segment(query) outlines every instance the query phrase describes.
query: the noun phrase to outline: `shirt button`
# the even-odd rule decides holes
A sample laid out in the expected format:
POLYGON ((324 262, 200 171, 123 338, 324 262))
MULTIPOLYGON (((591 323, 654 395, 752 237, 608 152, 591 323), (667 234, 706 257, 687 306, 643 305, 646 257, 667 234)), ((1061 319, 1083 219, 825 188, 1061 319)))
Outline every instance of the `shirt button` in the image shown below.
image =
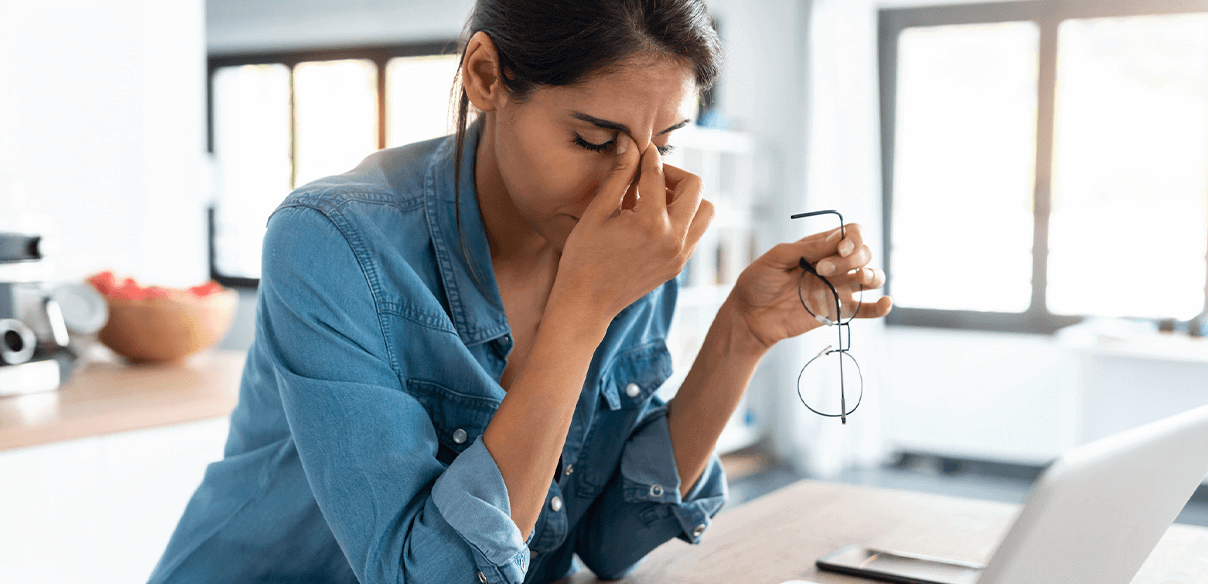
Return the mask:
POLYGON ((635 383, 629 383, 626 387, 626 395, 632 398, 636 397, 640 394, 641 390, 640 386, 635 383))
POLYGON ((463 429, 457 429, 453 434, 452 438, 456 444, 460 444, 465 443, 468 437, 467 432, 463 429))
POLYGON ((657 498, 662 496, 663 492, 663 488, 659 485, 652 485, 650 488, 650 495, 657 498))
POLYGON ((478 578, 481 583, 486 584, 487 582, 486 576, 482 571, 478 572, 478 578))
POLYGON ((693 537, 699 538, 703 533, 705 529, 705 525, 701 524, 696 526, 692 533, 693 537))
POLYGON ((558 512, 562 509, 563 503, 560 497, 554 496, 550 502, 550 507, 554 512, 558 512))
POLYGON ((564 471, 564 475, 570 476, 574 471, 574 467, 573 464, 569 464, 565 467, 564 471))

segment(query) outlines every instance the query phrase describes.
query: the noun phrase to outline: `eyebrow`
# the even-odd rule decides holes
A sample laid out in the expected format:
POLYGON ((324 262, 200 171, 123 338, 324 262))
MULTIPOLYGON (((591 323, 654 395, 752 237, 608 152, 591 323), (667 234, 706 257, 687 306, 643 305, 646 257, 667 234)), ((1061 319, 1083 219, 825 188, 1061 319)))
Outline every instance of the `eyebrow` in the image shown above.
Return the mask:
MULTIPOLYGON (((570 115, 575 118, 592 124, 598 127, 608 130, 613 130, 625 133, 632 136, 631 130, 625 125, 620 123, 602 119, 577 111, 573 111, 570 115)), ((685 119, 678 123, 671 126, 654 135, 663 135, 686 126, 691 120, 685 119)))

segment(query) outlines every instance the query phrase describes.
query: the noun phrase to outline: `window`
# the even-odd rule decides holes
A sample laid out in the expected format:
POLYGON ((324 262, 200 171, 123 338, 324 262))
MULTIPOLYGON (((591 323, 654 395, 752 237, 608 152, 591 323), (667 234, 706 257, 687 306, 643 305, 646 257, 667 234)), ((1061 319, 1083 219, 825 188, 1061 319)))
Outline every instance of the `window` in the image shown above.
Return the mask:
POLYGON ((896 304, 890 323, 1025 332, 1050 332, 1089 316, 1190 319, 1204 311, 1208 274, 1208 16, 1203 3, 1172 0, 1100 2, 1012 2, 885 10, 880 13, 881 108, 887 287, 896 304))
POLYGON ((210 147, 217 165, 217 198, 211 213, 210 248, 211 277, 229 286, 256 287, 260 273, 260 252, 267 217, 291 189, 316 179, 349 170, 376 150, 447 135, 451 131, 450 96, 458 61, 454 42, 361 49, 211 57, 209 61, 209 93, 210 147))

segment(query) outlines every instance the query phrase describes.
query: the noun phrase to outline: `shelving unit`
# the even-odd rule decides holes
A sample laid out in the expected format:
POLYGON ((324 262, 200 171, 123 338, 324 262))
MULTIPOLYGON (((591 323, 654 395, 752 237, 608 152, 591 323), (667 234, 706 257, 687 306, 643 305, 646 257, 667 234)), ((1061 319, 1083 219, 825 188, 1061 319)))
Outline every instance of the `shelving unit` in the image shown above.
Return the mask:
MULTIPOLYGON (((666 162, 700 176, 705 189, 704 197, 715 205, 716 217, 711 227, 702 238, 684 270, 677 307, 668 341, 676 373, 660 390, 660 396, 669 399, 677 392, 696 356, 712 321, 744 267, 755 259, 755 235, 752 214, 754 176, 753 140, 746 134, 692 126, 677 131, 674 140, 675 150, 667 156, 666 162)), ((758 421, 748 407, 748 399, 744 397, 720 438, 716 450, 720 455, 752 445, 759 437, 758 421)))

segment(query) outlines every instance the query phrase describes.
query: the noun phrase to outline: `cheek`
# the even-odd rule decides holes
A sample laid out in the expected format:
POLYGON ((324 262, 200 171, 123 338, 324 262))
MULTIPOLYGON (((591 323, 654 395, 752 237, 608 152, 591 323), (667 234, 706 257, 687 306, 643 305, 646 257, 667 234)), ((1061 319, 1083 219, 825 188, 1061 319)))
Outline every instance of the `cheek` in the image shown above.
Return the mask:
POLYGON ((505 183, 515 203, 522 213, 546 215, 568 214, 578 217, 587 206, 609 169, 593 161, 594 155, 583 156, 566 148, 551 148, 547 145, 526 143, 522 139, 515 143, 519 148, 508 148, 512 153, 505 154, 510 172, 505 172, 505 183))

